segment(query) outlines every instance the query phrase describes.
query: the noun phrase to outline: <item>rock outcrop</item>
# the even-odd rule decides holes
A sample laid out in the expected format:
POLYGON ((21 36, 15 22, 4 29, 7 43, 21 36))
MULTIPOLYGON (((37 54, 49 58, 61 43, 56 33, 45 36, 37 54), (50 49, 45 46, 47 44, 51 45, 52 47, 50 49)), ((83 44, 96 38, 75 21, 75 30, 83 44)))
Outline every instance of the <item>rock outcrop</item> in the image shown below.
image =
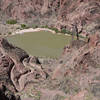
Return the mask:
POLYGON ((84 32, 85 33, 91 33, 100 32, 100 1, 98 0, 62 0, 27 0, 29 1, 25 0, 1 0, 0 3, 0 18, 3 22, 3 23, 8 19, 12 19, 19 20, 18 22, 25 22, 31 26, 34 24, 35 25, 43 25, 41 26, 47 25, 51 26, 56 27, 59 29, 65 28, 68 30, 73 31, 73 27, 72 24, 77 24, 78 29, 84 32))
POLYGON ((55 66, 57 66, 54 71, 52 77, 52 79, 63 80, 62 82, 63 85, 65 81, 68 86, 66 86, 62 85, 61 88, 62 90, 70 94, 71 93, 77 91, 78 94, 74 96, 71 97, 71 99, 67 99, 67 98, 64 100, 84 100, 86 98, 92 98, 90 99, 95 100, 95 97, 98 100, 99 100, 100 96, 100 80, 96 77, 100 77, 100 41, 99 43, 100 39, 99 34, 96 34, 89 36, 89 40, 87 44, 86 41, 83 46, 83 43, 79 41, 78 46, 77 45, 77 41, 72 41, 74 42, 73 47, 71 44, 70 46, 65 48, 64 53, 59 61, 55 66), (81 91, 85 91, 87 92, 84 96, 83 92, 81 96, 81 91), (65 77, 69 78, 67 80, 63 78, 65 77), (70 87, 70 89, 69 90, 65 90, 68 89, 68 88, 70 87), (89 95, 90 93, 91 95, 91 96, 89 95), (80 43, 80 47, 79 45, 80 43))
POLYGON ((7 33, 10 28, 14 31, 18 27, 19 29, 20 24, 24 23, 30 27, 37 26, 43 26, 47 25, 51 27, 55 27, 59 29, 59 30, 63 29, 67 29, 68 31, 75 32, 74 26, 76 25, 79 33, 83 34, 90 33, 91 35, 87 35, 88 38, 87 41, 79 40, 71 41, 73 42, 65 47, 61 57, 60 57, 58 61, 52 60, 47 60, 47 58, 43 61, 34 56, 34 57, 30 56, 22 49, 11 44, 4 38, 0 38, 0 100, 20 100, 20 96, 25 98, 21 100, 30 100, 28 99, 37 100, 100 100, 100 34, 100 0, 0 0, 0 32, 7 33), (14 19, 18 21, 19 26, 9 25, 5 22, 10 19, 14 19), (19 93, 17 97, 16 92, 19 93), (95 35, 91 33, 96 33, 95 35))
POLYGON ((19 96, 15 96, 14 93, 7 89, 6 86, 5 86, 1 84, 0 85, 0 99, 3 100, 21 100, 19 96))
POLYGON ((22 91, 25 87, 25 85, 29 83, 31 81, 36 82, 40 80, 38 79, 44 79, 46 78, 46 74, 43 70, 42 66, 39 61, 38 58, 34 57, 29 57, 29 55, 23 50, 10 44, 9 44, 7 40, 3 38, 1 38, 0 41, 0 54, 1 52, 0 61, 0 78, 1 82, 4 81, 5 81, 5 85, 7 85, 6 80, 8 80, 8 83, 13 87, 14 85, 15 90, 20 91, 22 91), (25 60, 26 58, 26 62, 25 60))

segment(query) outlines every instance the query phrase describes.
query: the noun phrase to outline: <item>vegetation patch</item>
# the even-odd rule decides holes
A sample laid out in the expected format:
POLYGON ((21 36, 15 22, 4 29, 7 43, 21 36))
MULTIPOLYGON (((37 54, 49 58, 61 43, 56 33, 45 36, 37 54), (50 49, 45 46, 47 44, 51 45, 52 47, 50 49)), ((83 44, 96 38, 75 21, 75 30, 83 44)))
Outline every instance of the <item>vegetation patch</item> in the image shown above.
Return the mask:
POLYGON ((61 28, 61 33, 65 34, 69 34, 72 35, 72 32, 64 28, 62 30, 61 28))
POLYGON ((24 29, 30 28, 27 26, 28 25, 23 24, 21 24, 21 28, 24 29))
POLYGON ((33 27, 34 29, 39 27, 37 26, 39 25, 32 25, 32 29, 33 27))
POLYGON ((64 28, 60 30, 58 30, 58 29, 54 27, 50 27, 47 25, 45 26, 41 26, 41 28, 47 28, 52 30, 56 32, 57 33, 69 34, 72 35, 72 32, 64 28))
POLYGON ((8 24, 16 24, 18 22, 16 20, 12 19, 8 20, 5 22, 8 24))
POLYGON ((11 35, 13 33, 9 32, 8 31, 8 35, 11 35))

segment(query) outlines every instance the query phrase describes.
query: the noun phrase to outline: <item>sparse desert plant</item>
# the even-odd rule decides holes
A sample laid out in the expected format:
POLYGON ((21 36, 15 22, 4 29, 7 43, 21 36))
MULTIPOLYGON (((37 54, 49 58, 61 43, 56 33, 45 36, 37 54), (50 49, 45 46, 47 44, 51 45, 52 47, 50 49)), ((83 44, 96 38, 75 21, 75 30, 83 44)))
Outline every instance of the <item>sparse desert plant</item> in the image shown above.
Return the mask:
POLYGON ((12 19, 8 20, 5 22, 8 24, 16 24, 18 22, 16 20, 12 19))
POLYGON ((27 29, 29 27, 27 25, 23 24, 21 24, 21 28, 23 29, 27 29))
POLYGON ((32 27, 32 28, 36 29, 34 28, 38 28, 38 25, 33 24, 32 27))
POLYGON ((43 26, 40 27, 42 28, 49 28, 49 26, 47 25, 43 26))
POLYGON ((36 28, 38 28, 37 24, 35 27, 36 28))
POLYGON ((61 32, 62 33, 66 34, 67 32, 67 30, 66 29, 62 29, 61 32))
POLYGON ((9 32, 8 31, 8 35, 11 35, 13 33, 9 32))
POLYGON ((60 31, 56 28, 52 28, 52 26, 50 29, 55 31, 57 33, 60 31))
POLYGON ((61 33, 65 34, 69 34, 72 35, 73 33, 71 31, 64 28, 62 30, 61 28, 61 33))
POLYGON ((56 33, 60 32, 57 28, 53 27, 50 27, 47 25, 43 26, 40 27, 42 28, 47 28, 52 30, 56 32, 56 33))

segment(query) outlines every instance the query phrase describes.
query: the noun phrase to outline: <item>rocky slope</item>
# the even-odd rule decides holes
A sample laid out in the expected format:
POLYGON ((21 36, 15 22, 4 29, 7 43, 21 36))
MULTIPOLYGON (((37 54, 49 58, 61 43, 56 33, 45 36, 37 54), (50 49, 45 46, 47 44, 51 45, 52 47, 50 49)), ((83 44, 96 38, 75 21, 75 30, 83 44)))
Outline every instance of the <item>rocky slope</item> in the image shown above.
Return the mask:
MULTIPOLYGON (((100 35, 96 34, 89 37, 87 42, 85 41, 79 40, 73 41, 70 45, 65 47, 62 56, 56 61, 55 59, 54 61, 49 59, 50 60, 43 59, 45 60, 36 57, 32 57, 30 56, 23 50, 10 44, 6 39, 1 38, 0 41, 0 83, 1 85, 0 90, 3 98, 5 98, 4 100, 8 100, 7 97, 10 100, 13 100, 10 98, 14 98, 16 100, 27 100, 99 100, 100 96, 100 52, 99 54, 100 48, 100 35)), ((1 100, 1 95, 0 98, 1 100)))
POLYGON ((99 100, 100 98, 100 78, 99 80, 100 74, 100 43, 99 38, 100 40, 100 35, 98 35, 97 34, 89 37, 88 43, 80 40, 71 42, 71 45, 65 47, 65 49, 61 58, 55 66, 58 66, 53 73, 52 78, 55 79, 62 80, 62 84, 59 85, 61 86, 60 89, 62 90, 66 93, 68 94, 66 95, 71 94, 71 95, 74 94, 75 92, 78 93, 74 96, 71 96, 70 99, 67 98, 66 100, 99 100), (66 84, 65 86, 63 85, 66 84), (64 79, 65 78, 67 79, 64 79))
POLYGON ((15 19, 20 21, 18 22, 25 22, 31 26, 38 25, 47 25, 57 27, 58 29, 65 28, 71 31, 73 31, 73 27, 72 24, 77 24, 78 29, 83 31, 83 33, 95 33, 100 31, 100 1, 98 0, 1 0, 0 3, 0 19, 1 19, 3 23, 8 19, 15 19))
MULTIPOLYGON (((1 87, 4 86, 10 91, 5 95, 5 91, 1 91, 5 96, 5 99, 7 94, 8 95, 10 95, 9 93, 15 93, 17 91, 21 91, 25 88, 25 84, 26 85, 31 82, 31 83, 35 82, 39 82, 39 80, 45 79, 47 77, 47 73, 44 71, 43 70, 42 66, 37 57, 29 57, 29 55, 23 50, 8 43, 8 41, 2 38, 0 40, 0 84, 2 84, 1 87)), ((13 99, 8 99, 10 98, 6 99, 3 100, 15 100, 13 99)), ((1 100, 1 96, 0 98, 1 100)))
MULTIPOLYGON (((61 57, 57 60, 51 59, 44 59, 30 56, 29 54, 20 48, 16 47, 11 44, 4 38, 0 38, 0 99, 7 100, 63 100, 100 100, 100 44, 100 7, 100 0, 0 0, 0 31, 4 30, 8 31, 8 27, 5 23, 7 19, 13 19, 18 20, 19 23, 26 23, 31 26, 34 25, 47 25, 55 27, 59 29, 65 28, 71 31, 74 31, 73 25, 77 25, 78 31, 82 31, 82 33, 97 33, 89 36, 87 41, 79 40, 74 41, 69 45, 65 47, 61 57)), ((14 28, 14 25, 11 25, 10 27, 14 28)))

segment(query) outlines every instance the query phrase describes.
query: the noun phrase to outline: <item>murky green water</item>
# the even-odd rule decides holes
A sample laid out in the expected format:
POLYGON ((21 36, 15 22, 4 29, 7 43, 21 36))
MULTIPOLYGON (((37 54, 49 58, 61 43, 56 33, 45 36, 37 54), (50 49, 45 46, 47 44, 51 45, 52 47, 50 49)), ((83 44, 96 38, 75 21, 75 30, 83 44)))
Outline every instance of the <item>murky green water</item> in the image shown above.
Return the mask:
POLYGON ((63 49, 65 45, 69 43, 71 38, 70 36, 60 35, 49 33, 51 32, 39 31, 41 32, 27 33, 26 33, 22 35, 17 35, 11 36, 7 38, 9 42, 17 46, 22 48, 26 51, 31 55, 35 56, 39 56, 54 57, 59 57, 61 55, 62 51, 62 49, 63 49))

